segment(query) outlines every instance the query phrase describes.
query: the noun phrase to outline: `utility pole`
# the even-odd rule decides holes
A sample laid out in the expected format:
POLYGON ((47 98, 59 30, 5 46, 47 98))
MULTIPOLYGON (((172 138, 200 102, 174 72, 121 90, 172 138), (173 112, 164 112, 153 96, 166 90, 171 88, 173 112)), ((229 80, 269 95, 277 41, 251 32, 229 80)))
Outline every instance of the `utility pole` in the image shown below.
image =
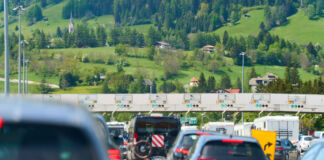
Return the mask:
POLYGON ((26 63, 26 83, 27 81, 26 86, 26 94, 28 94, 28 63, 30 63, 30 59, 26 59, 24 63, 26 63))
MULTIPOLYGON (((245 52, 241 52, 240 54, 242 57, 242 80, 241 93, 244 93, 244 57, 246 53, 245 52)), ((244 112, 242 112, 242 124, 244 124, 244 112)))
POLYGON ((25 69, 26 71, 25 66, 26 66, 25 63, 26 65, 25 58, 25 45, 28 45, 28 42, 25 40, 22 41, 23 45, 23 61, 22 59, 23 63, 23 94, 27 93, 26 92, 26 88, 25 85, 26 87, 25 82, 26 84, 25 80, 26 78, 25 69))
POLYGON ((19 20, 19 35, 18 50, 19 54, 18 52, 18 94, 21 94, 21 61, 22 63, 21 58, 21 11, 25 10, 24 9, 21 5, 17 7, 13 9, 13 10, 18 12, 19 20))
POLYGON ((4 0, 4 36, 5 58, 4 62, 5 66, 5 73, 4 94, 7 96, 9 96, 10 93, 9 82, 10 84, 9 79, 9 45, 8 28, 8 0, 4 0))

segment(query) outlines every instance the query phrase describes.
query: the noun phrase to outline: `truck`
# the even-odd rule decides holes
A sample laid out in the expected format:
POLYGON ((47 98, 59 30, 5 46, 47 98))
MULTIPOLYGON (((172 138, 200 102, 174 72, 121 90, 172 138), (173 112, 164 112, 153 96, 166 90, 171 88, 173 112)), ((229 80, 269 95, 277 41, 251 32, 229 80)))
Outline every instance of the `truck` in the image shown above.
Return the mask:
POLYGON ((277 133, 277 139, 289 139, 292 143, 296 145, 298 143, 299 137, 299 117, 297 116, 291 116, 285 115, 287 116, 267 116, 255 119, 254 122, 255 128, 259 130, 272 131, 278 132, 277 133))
POLYGON ((210 122, 206 123, 203 127, 202 126, 203 130, 208 131, 214 131, 219 132, 223 134, 229 135, 233 135, 234 131, 234 122, 210 122))
POLYGON ((251 129, 255 128, 254 127, 254 123, 252 122, 247 122, 243 123, 234 125, 234 135, 237 136, 249 136, 247 137, 251 136, 251 129))

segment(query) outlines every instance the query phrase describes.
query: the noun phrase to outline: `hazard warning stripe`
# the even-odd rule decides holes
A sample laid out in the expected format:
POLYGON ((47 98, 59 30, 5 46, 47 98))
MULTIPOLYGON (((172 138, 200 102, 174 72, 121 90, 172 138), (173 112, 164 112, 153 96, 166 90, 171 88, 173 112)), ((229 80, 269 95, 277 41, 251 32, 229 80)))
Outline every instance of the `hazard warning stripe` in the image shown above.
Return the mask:
POLYGON ((155 147, 163 147, 164 145, 164 137, 161 135, 153 135, 152 138, 152 146, 155 147))

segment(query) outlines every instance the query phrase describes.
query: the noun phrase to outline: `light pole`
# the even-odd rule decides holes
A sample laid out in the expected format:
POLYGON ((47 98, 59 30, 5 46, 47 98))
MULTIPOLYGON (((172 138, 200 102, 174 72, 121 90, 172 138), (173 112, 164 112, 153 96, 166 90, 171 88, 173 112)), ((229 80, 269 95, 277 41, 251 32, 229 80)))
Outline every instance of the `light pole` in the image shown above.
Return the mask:
POLYGON ((21 5, 17 7, 12 10, 17 11, 18 11, 19 21, 19 36, 18 51, 19 52, 18 55, 18 94, 21 94, 21 61, 22 63, 21 58, 21 11, 25 10, 24 9, 21 5))
POLYGON ((23 44, 23 94, 27 93, 26 92, 25 85, 26 87, 25 83, 26 76, 25 72, 26 74, 25 69, 25 45, 28 45, 28 42, 25 40, 24 39, 21 43, 23 44))
POLYGON ((26 63, 26 68, 25 66, 26 70, 26 82, 27 82, 25 86, 26 86, 26 92, 24 93, 28 94, 28 63, 30 63, 30 59, 27 59, 23 62, 26 63))
POLYGON ((9 45, 8 28, 8 0, 4 0, 4 39, 5 57, 4 61, 5 67, 4 66, 5 73, 5 77, 4 90, 4 94, 7 96, 9 96, 10 93, 9 82, 10 84, 9 79, 9 45))
MULTIPOLYGON (((241 52, 240 54, 242 57, 242 82, 241 89, 241 93, 244 93, 244 57, 246 53, 245 52, 241 52)), ((244 112, 242 112, 242 124, 244 124, 244 112)))

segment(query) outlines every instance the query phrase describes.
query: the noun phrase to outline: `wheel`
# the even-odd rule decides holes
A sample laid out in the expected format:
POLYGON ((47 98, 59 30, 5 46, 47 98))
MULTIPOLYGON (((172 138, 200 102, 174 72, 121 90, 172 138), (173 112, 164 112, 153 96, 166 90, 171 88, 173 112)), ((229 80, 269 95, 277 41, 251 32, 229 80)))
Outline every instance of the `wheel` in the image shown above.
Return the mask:
POLYGON ((146 140, 142 140, 138 142, 137 143, 134 148, 134 152, 136 156, 137 157, 141 159, 145 159, 149 157, 151 155, 152 149, 152 144, 146 141, 146 140))

